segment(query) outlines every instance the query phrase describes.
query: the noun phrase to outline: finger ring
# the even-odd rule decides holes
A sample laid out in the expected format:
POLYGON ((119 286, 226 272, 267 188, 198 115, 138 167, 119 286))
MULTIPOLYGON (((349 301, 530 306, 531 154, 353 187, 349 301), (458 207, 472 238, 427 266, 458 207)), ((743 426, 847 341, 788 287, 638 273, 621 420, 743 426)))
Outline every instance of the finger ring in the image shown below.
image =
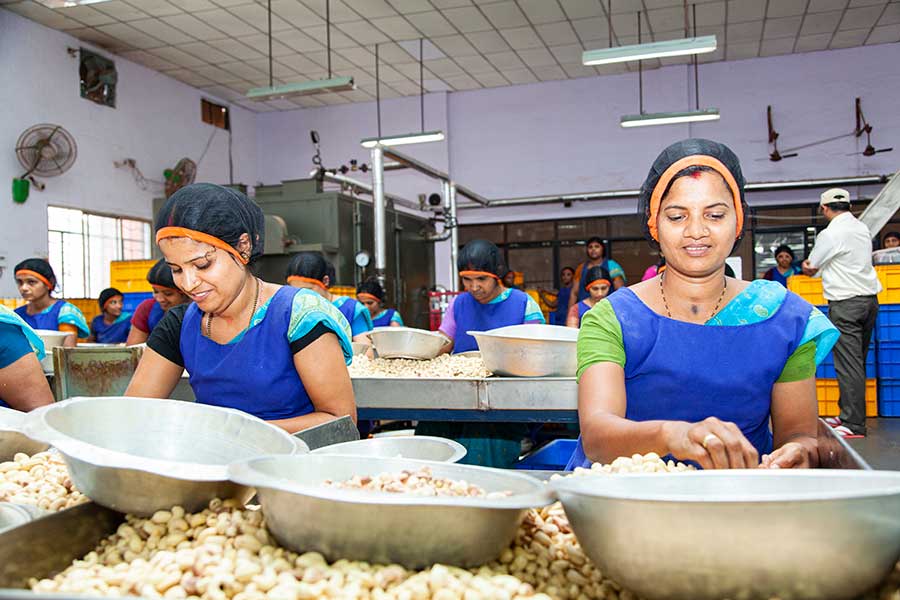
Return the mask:
POLYGON ((708 443, 713 440, 719 440, 719 439, 716 435, 712 433, 708 433, 703 439, 702 444, 705 449, 708 448, 708 443))

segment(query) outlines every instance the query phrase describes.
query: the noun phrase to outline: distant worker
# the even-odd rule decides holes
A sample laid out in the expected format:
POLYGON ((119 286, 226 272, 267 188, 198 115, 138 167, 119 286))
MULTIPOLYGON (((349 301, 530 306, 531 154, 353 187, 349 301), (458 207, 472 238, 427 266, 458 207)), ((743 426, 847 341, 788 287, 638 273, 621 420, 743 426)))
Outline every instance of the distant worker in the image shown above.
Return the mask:
POLYGON ((588 282, 586 286, 590 296, 570 308, 568 314, 566 324, 568 327, 579 328, 585 314, 597 303, 607 297, 612 287, 611 279, 609 273, 604 267, 596 266, 588 270, 587 276, 588 282))
POLYGON ((52 294, 57 285, 55 273, 47 260, 40 258, 29 258, 16 265, 14 269, 15 281, 21 297, 28 303, 14 310, 32 329, 54 330, 73 334, 65 337, 63 345, 67 347, 74 347, 77 342, 76 337, 87 338, 91 333, 83 312, 74 305, 64 300, 54 298, 52 294))
POLYGON ((882 247, 886 249, 891 248, 895 248, 900 247, 900 232, 895 231, 891 231, 886 234, 883 238, 882 247))
POLYGON ((574 268, 567 266, 560 271, 560 289, 555 292, 545 289, 539 288, 538 292, 541 299, 550 309, 549 318, 550 324, 559 325, 565 325, 568 313, 569 303, 574 275, 574 268))
POLYGON ((89 341, 107 344, 114 344, 125 343, 128 337, 131 326, 130 320, 131 313, 123 311, 124 296, 117 288, 107 288, 101 292, 98 301, 102 313, 93 319, 91 325, 91 335, 88 339, 89 341))
POLYGON ((128 346, 141 344, 147 342, 150 334, 170 308, 190 302, 189 298, 175 284, 171 269, 164 259, 160 259, 148 270, 147 279, 153 293, 152 297, 144 300, 136 307, 135 312, 131 319, 131 328, 126 342, 128 346))
POLYGON ((357 300, 365 306, 369 311, 372 321, 374 327, 399 326, 404 325, 401 315, 396 309, 384 307, 385 291, 379 282, 375 279, 370 279, 357 286, 357 300))
POLYGON ((787 245, 784 244, 777 247, 774 252, 774 256, 776 261, 776 265, 772 267, 763 275, 763 279, 777 282, 786 287, 787 287, 788 279, 793 275, 801 273, 800 267, 795 264, 795 256, 793 250, 787 245))
POLYGON ((575 284, 572 288, 569 304, 571 306, 587 298, 589 294, 584 287, 587 283, 587 271, 593 266, 601 266, 607 269, 612 277, 613 289, 618 289, 626 285, 624 270, 616 261, 606 258, 606 246, 600 238, 595 236, 587 239, 586 250, 587 260, 576 268, 574 278, 575 284))

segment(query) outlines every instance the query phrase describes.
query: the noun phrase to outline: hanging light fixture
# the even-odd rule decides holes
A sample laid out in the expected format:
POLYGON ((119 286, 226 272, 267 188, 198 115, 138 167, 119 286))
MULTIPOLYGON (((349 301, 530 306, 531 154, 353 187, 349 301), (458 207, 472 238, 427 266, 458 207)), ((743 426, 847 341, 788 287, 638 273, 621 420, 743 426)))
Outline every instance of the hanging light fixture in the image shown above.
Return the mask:
POLYGON ((330 0, 326 0, 326 37, 328 78, 323 80, 316 80, 275 86, 273 75, 273 60, 272 13, 271 0, 268 0, 268 48, 269 70, 269 86, 250 89, 245 96, 252 101, 263 101, 330 92, 352 91, 355 87, 353 77, 334 77, 332 72, 330 36, 330 0))
POLYGON ((612 28, 611 24, 612 0, 609 0, 608 11, 609 28, 610 32, 609 47, 605 49, 590 50, 583 52, 582 61, 584 66, 592 66, 646 59, 700 54, 704 53, 713 52, 717 49, 717 39, 715 35, 697 37, 695 31, 693 37, 675 40, 669 40, 644 44, 631 45, 612 47, 612 28))
POLYGON ((376 100, 377 122, 378 126, 377 137, 363 139, 360 144, 365 148, 372 148, 379 144, 383 146, 393 146, 441 141, 446 138, 441 130, 425 131, 424 104, 424 38, 419 39, 420 109, 420 119, 421 131, 417 133, 410 133, 388 136, 382 136, 381 125, 380 100, 380 77, 378 44, 375 48, 376 72, 376 100))
MULTIPOLYGON (((718 108, 699 109, 699 74, 698 61, 696 53, 692 59, 694 69, 695 107, 694 111, 651 113, 645 113, 643 107, 643 86, 642 61, 638 61, 639 87, 639 114, 622 116, 620 120, 620 126, 624 128, 685 123, 691 122, 716 121, 720 119, 718 108)), ((637 12, 637 28, 639 45, 641 40, 641 11, 637 12)), ((692 5, 694 33, 696 37, 696 4, 692 5)), ((685 34, 688 30, 687 5, 686 0, 684 4, 685 16, 685 34)))

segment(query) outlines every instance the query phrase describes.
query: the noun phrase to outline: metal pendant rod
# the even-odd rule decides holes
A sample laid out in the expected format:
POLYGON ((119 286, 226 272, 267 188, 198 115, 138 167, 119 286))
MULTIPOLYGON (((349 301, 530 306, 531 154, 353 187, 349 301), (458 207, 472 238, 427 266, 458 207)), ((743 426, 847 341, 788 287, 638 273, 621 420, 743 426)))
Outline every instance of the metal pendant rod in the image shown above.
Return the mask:
POLYGON ((326 0, 326 34, 327 56, 328 79, 332 78, 331 44, 330 25, 330 0, 326 0))
MULTIPOLYGON (((693 62, 694 72, 695 96, 695 107, 698 111, 700 106, 699 97, 699 64, 698 55, 694 54, 692 58, 693 62)), ((693 18, 693 36, 697 38, 697 27, 696 4, 692 4, 693 18)))
MULTIPOLYGON (((639 99, 639 114, 644 114, 643 101, 643 96, 642 61, 639 60, 639 99)), ((642 44, 641 18, 641 14, 639 10, 637 13, 637 24, 638 44, 642 44)))
POLYGON ((375 63, 376 85, 376 101, 377 123, 377 137, 380 142, 382 135, 381 119, 380 100, 380 85, 379 54, 379 45, 375 44, 375 63))
POLYGON ((373 211, 374 247, 375 277, 381 285, 385 287, 386 253, 386 209, 384 188, 383 147, 377 143, 371 150, 373 211))
POLYGON ((424 134, 425 130, 424 105, 424 57, 423 50, 424 38, 420 38, 419 43, 419 60, 420 88, 420 106, 421 130, 424 134))
POLYGON ((458 256, 458 249, 459 245, 458 232, 456 190, 456 186, 452 181, 445 183, 447 193, 449 200, 449 213, 447 219, 446 227, 450 228, 450 251, 451 273, 450 291, 455 292, 459 291, 458 256))
POLYGON ((269 78, 269 86, 270 88, 274 87, 273 78, 273 52, 272 29, 272 15, 271 0, 268 0, 268 56, 269 78))

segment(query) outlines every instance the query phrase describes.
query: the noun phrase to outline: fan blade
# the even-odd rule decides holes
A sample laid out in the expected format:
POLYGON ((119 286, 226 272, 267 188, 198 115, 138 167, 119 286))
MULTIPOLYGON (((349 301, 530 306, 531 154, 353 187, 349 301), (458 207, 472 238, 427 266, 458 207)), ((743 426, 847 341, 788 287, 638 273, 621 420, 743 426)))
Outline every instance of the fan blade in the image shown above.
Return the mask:
POLYGON ((790 153, 788 154, 784 154, 780 156, 783 158, 788 158, 800 156, 799 155, 798 153, 790 153))
POLYGON ((891 147, 887 148, 885 148, 876 150, 875 152, 877 153, 888 152, 893 151, 893 148, 891 147))

